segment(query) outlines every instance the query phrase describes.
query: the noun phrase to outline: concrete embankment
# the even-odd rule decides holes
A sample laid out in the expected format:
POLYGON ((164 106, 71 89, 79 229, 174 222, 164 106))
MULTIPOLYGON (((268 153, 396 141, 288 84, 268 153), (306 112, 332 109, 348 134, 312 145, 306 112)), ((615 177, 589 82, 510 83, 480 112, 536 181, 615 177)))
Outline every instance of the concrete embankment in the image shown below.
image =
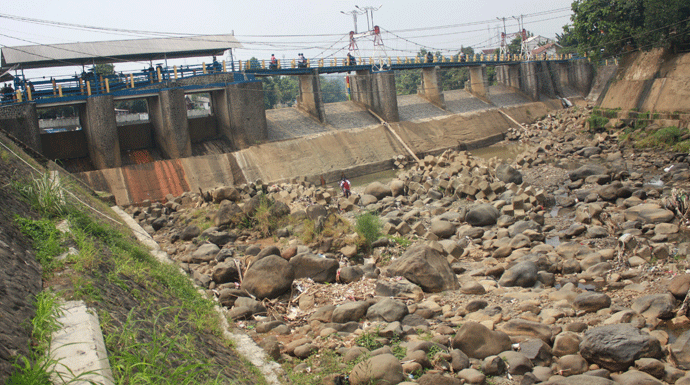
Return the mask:
MULTIPOLYGON (((187 191, 208 190, 222 185, 239 184, 260 179, 267 183, 279 182, 298 177, 305 177, 312 181, 318 181, 322 175, 328 181, 337 180, 344 171, 350 178, 391 168, 394 156, 407 153, 400 141, 381 124, 359 129, 330 131, 310 136, 262 144, 232 153, 171 160, 164 160, 151 163, 80 173, 80 177, 97 190, 112 192, 119 206, 139 203, 147 199, 155 201, 164 200, 167 194, 178 196, 187 191)), ((458 149, 470 149, 489 145, 502 139, 505 132, 514 124, 495 109, 482 111, 443 116, 417 121, 396 123, 391 126, 415 153, 421 155, 439 152, 449 148, 458 149)), ((561 106, 557 101, 546 101, 504 108, 505 112, 520 123, 531 122, 561 106)))

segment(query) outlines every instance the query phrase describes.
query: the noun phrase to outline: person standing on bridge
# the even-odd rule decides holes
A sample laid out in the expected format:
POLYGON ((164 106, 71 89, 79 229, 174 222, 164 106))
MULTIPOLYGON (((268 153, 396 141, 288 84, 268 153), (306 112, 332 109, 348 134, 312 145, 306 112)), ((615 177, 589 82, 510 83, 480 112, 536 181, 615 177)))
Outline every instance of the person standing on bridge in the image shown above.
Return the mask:
POLYGON ((347 56, 347 64, 348 66, 352 66, 356 65, 356 61, 354 56, 350 53, 348 53, 347 56))
POLYGON ((269 69, 274 70, 278 68, 278 63, 276 58, 274 54, 271 55, 271 56, 269 69))
POLYGON ((434 59, 433 54, 431 52, 427 52, 426 58, 426 62, 429 63, 433 63, 434 59))
POLYGON ((307 68, 307 60, 303 54, 304 53, 299 53, 298 58, 298 68, 307 68))

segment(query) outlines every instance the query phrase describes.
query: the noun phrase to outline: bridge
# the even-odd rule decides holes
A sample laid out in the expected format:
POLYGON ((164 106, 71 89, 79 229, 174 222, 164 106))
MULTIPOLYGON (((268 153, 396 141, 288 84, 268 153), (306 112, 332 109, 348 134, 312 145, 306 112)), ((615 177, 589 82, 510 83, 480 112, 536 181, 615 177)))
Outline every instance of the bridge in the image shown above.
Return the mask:
POLYGON ((438 74, 439 69, 468 68, 470 77, 465 89, 484 101, 489 99, 488 66, 495 66, 497 81, 521 91, 535 101, 544 96, 551 98, 562 94, 562 89, 567 87, 583 91, 588 90, 592 75, 588 60, 559 56, 542 57, 532 61, 515 55, 476 55, 463 60, 458 57, 436 57, 432 63, 420 58, 391 58, 383 62, 372 59, 360 59, 353 66, 344 59, 324 59, 301 62, 278 63, 273 69, 270 63, 255 61, 225 63, 214 61, 195 66, 151 66, 148 70, 102 76, 87 71, 81 75, 31 81, 20 78, 15 80, 18 89, 5 97, 0 112, 0 126, 30 147, 52 159, 88 158, 95 169, 117 168, 123 165, 121 152, 143 148, 157 148, 164 160, 192 157, 192 143, 220 136, 230 143, 231 150, 239 150, 267 140, 267 125, 262 83, 256 78, 264 76, 296 76, 300 79, 297 108, 323 124, 327 123, 319 78, 321 74, 348 73, 351 100, 387 122, 400 121, 395 83, 395 71, 422 70, 422 82, 418 94, 441 109, 446 109, 438 74), (41 131, 38 126, 37 107, 75 106, 79 112, 79 120, 82 130, 50 134, 41 131), (149 112, 149 123, 118 125, 115 112, 115 100, 146 99, 149 112), (202 119, 188 119, 185 95, 200 92, 209 93, 213 114, 202 119))

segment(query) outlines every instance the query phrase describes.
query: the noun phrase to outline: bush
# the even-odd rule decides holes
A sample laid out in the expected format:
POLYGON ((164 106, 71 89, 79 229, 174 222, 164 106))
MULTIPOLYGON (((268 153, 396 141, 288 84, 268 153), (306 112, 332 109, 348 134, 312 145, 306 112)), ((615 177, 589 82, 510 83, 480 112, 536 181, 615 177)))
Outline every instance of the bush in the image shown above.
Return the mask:
POLYGON ((357 215, 355 228, 357 232, 364 241, 364 245, 367 250, 370 250, 372 243, 381 237, 382 233, 382 225, 379 217, 375 213, 367 212, 358 216, 357 215))
POLYGON ((589 127, 590 132, 595 132, 603 130, 605 126, 609 121, 609 119, 605 117, 596 114, 592 114, 587 120, 589 124, 590 129, 589 127))

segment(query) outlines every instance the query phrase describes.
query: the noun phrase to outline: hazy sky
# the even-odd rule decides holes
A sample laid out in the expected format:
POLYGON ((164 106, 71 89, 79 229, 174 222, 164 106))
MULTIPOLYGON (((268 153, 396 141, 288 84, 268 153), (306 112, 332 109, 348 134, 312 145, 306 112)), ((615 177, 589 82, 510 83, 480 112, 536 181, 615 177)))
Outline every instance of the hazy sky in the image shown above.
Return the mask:
MULTIPOLYGON (((384 44, 390 56, 411 56, 421 48, 440 50, 445 54, 456 53, 461 46, 471 46, 477 49, 497 47, 497 28, 503 24, 495 18, 507 18, 507 33, 518 32, 517 22, 511 17, 525 14, 524 27, 535 34, 553 38, 569 20, 571 0, 496 0, 492 1, 458 0, 454 1, 364 0, 359 1, 257 0, 134 1, 128 0, 109 1, 45 0, 17 1, 0 1, 0 46, 10 46, 127 39, 155 37, 151 34, 102 32, 8 19, 7 15, 88 26, 155 32, 198 34, 221 34, 233 32, 246 48, 234 51, 235 59, 247 60, 252 57, 267 59, 274 52, 278 58, 292 59, 301 51, 308 57, 346 56, 347 50, 347 33, 354 28, 352 16, 340 13, 369 6, 381 8, 374 12, 374 23, 382 28, 384 44)), ((372 41, 361 41, 357 44, 364 55, 374 46, 372 41)), ((358 18, 358 29, 361 33, 367 29, 367 17, 361 14, 358 18)), ((209 59, 190 59, 179 64, 190 64, 209 59)), ((69 74, 70 68, 49 70, 69 74)), ((126 67, 143 68, 144 63, 137 63, 126 67)))

